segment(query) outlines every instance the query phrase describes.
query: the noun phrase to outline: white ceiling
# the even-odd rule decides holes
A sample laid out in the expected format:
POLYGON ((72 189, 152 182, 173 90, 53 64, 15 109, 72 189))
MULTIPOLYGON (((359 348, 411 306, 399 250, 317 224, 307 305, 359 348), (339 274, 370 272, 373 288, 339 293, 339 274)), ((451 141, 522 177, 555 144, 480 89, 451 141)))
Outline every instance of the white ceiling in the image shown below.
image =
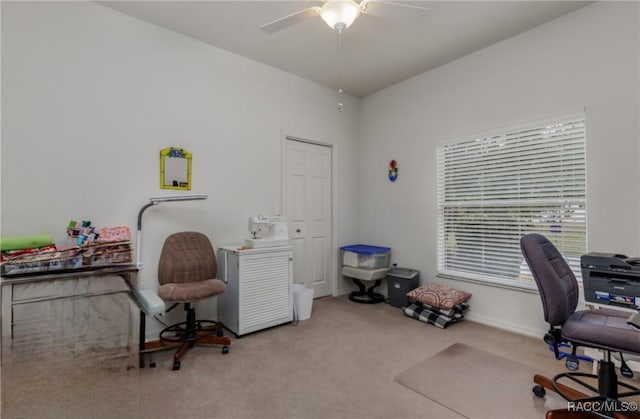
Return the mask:
POLYGON ((379 90, 542 24, 590 3, 585 1, 405 1, 401 2, 430 8, 426 11, 380 3, 374 6, 381 15, 361 15, 343 34, 341 59, 339 59, 337 32, 328 26, 318 17, 311 17, 270 35, 258 27, 263 24, 307 7, 320 5, 321 1, 107 1, 99 3, 105 6, 166 28, 332 88, 339 88, 339 69, 342 69, 342 86, 345 92, 358 97, 364 97, 379 90))

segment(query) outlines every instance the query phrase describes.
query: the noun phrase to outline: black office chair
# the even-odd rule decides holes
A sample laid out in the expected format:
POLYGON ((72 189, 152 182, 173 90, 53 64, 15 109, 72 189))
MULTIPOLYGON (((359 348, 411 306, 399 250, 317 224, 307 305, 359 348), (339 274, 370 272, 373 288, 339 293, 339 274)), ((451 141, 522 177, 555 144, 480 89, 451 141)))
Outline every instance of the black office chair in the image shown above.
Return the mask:
POLYGON ((611 357, 611 352, 624 353, 640 354, 640 332, 626 323, 630 315, 619 310, 603 309, 576 311, 579 295, 579 289, 575 276, 559 251, 547 238, 539 234, 528 234, 521 238, 521 250, 535 280, 541 297, 545 321, 549 323, 550 329, 543 339, 554 348, 556 359, 560 359, 559 344, 570 344, 573 352, 567 359, 566 367, 572 371, 559 374, 551 379, 540 375, 534 377, 535 386, 532 390, 537 397, 544 397, 545 388, 556 392, 568 401, 578 402, 585 406, 591 401, 603 409, 595 413, 602 417, 613 417, 616 412, 626 410, 627 405, 622 405, 622 399, 640 394, 640 389, 619 381, 611 357), (604 359, 599 361, 597 375, 578 372, 578 359, 575 351, 578 346, 596 348, 604 351, 604 359), (588 391, 576 390, 559 382, 562 378, 578 384, 588 391), (597 389, 593 384, 597 379, 597 389))
POLYGON ((221 280, 216 279, 217 269, 216 257, 211 244, 206 235, 196 232, 179 232, 169 236, 164 243, 161 253, 158 270, 158 279, 161 284, 158 291, 159 297, 166 302, 177 304, 183 303, 186 311, 186 321, 172 325, 161 331, 159 340, 164 344, 179 346, 174 355, 173 370, 180 370, 180 360, 187 351, 197 343, 204 343, 218 345, 222 345, 222 354, 228 353, 229 338, 224 336, 222 323, 209 320, 197 320, 193 303, 225 292, 226 286, 221 280))

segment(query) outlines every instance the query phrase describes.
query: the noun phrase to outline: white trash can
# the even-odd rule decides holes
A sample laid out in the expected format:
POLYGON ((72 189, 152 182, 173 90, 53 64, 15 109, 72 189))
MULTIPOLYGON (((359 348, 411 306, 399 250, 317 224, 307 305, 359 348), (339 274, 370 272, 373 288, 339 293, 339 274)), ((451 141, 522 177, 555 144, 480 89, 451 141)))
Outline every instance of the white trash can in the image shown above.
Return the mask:
POLYGON ((314 289, 308 288, 301 284, 293 284, 293 298, 294 320, 308 320, 311 316, 313 299, 314 289))

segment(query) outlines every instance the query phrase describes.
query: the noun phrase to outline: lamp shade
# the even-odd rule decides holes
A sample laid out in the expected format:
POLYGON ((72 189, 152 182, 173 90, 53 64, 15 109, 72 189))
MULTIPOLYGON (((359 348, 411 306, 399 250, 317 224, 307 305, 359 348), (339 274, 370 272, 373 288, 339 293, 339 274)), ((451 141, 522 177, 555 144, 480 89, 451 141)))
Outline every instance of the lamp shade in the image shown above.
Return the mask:
POLYGON ((320 11, 320 15, 325 22, 332 28, 338 30, 342 30, 348 28, 359 15, 360 11, 359 5, 354 0, 328 0, 322 7, 320 11))

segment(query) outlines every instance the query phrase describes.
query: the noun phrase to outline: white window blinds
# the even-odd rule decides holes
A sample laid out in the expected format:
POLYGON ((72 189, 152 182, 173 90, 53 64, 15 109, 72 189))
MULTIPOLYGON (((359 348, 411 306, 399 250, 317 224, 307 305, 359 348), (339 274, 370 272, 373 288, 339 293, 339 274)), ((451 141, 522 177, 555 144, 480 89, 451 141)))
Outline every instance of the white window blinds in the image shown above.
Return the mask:
POLYGON ((552 241, 569 262, 576 276, 580 278, 580 257, 586 250, 586 186, 585 126, 584 115, 517 130, 500 135, 466 140, 437 147, 438 184, 438 257, 439 271, 444 274, 491 282, 505 282, 516 285, 533 284, 531 275, 522 257, 519 244, 520 236, 532 232, 541 233, 552 241))

